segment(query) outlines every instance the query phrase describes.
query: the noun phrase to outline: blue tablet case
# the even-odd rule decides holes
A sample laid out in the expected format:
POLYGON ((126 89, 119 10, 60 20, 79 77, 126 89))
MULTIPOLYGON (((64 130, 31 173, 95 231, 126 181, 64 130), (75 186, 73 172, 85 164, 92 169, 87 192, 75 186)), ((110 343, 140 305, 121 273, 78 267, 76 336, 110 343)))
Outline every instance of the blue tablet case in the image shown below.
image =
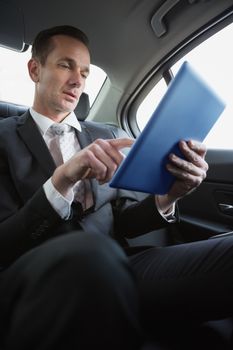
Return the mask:
POLYGON ((219 117, 225 107, 225 103, 221 99, 203 79, 194 70, 188 62, 184 62, 175 77, 169 85, 165 94, 142 132, 133 145, 128 154, 117 170, 109 184, 112 187, 125 189, 154 194, 164 194, 168 192, 176 178, 168 172, 165 167, 168 161, 168 155, 172 152, 183 158, 178 146, 179 140, 188 140, 192 139, 202 142, 219 117))

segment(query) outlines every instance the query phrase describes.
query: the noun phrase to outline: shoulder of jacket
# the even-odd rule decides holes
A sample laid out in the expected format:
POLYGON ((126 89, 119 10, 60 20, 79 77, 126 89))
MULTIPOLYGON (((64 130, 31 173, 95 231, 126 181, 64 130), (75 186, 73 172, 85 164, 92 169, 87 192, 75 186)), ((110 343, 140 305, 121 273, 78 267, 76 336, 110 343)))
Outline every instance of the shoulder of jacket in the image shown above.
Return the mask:
POLYGON ((104 135, 111 138, 128 137, 129 137, 127 133, 124 130, 117 126, 116 125, 103 123, 91 121, 85 121, 80 123, 82 127, 86 128, 89 130, 98 137, 103 137, 103 135, 104 135), (99 136, 97 135, 99 132, 99 136))

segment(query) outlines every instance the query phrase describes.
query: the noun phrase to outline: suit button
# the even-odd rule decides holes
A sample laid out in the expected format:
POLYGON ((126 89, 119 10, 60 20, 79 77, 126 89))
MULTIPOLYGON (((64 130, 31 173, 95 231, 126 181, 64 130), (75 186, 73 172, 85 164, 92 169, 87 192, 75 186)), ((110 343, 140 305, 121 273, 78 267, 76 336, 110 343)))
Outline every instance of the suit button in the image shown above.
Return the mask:
POLYGON ((41 226, 46 229, 49 228, 49 221, 48 220, 44 220, 42 225, 41 226))
POLYGON ((31 238, 34 240, 38 239, 39 237, 40 239, 41 234, 40 233, 36 231, 37 232, 32 232, 31 234, 31 238))
POLYGON ((45 230, 43 225, 39 225, 41 226, 35 231, 31 234, 31 235, 33 239, 37 239, 41 237, 45 230))

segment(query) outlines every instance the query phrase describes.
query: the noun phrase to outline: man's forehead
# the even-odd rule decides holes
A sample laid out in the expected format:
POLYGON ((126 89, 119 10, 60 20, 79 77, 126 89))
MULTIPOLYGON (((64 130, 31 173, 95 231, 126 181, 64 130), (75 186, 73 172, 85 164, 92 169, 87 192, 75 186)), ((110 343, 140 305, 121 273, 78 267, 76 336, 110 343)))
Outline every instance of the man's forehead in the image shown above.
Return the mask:
POLYGON ((74 44, 85 47, 87 51, 88 50, 89 51, 86 45, 78 38, 71 36, 63 34, 57 34, 53 36, 52 35, 51 40, 55 43, 53 44, 57 44, 63 42, 68 44, 69 42, 73 44, 74 44))
POLYGON ((63 35, 57 35, 50 39, 53 39, 53 44, 52 42, 53 47, 48 56, 57 55, 64 59, 72 61, 76 61, 80 60, 87 65, 90 65, 90 54, 88 49, 84 43, 83 43, 79 40, 75 38, 63 35))

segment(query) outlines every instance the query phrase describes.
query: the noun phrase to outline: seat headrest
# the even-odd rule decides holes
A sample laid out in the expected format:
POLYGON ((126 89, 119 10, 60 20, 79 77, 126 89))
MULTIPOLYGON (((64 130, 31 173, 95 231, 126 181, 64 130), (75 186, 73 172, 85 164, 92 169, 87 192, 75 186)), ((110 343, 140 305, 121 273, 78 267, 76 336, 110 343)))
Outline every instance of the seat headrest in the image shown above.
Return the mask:
POLYGON ((0 117, 1 119, 6 118, 12 116, 19 116, 23 114, 23 113, 27 111, 28 107, 26 106, 16 104, 8 102, 0 101, 0 117))
POLYGON ((87 94, 83 92, 80 97, 79 101, 74 111, 74 112, 76 115, 78 120, 80 121, 84 121, 87 117, 90 111, 90 103, 88 94, 87 94))
MULTIPOLYGON (((12 103, 3 101, 0 101, 0 119, 3 119, 12 116, 19 116, 21 115, 28 110, 29 107, 22 105, 12 103)), ((86 93, 82 93, 80 97, 79 103, 74 111, 76 115, 78 120, 83 121, 85 120, 89 113, 90 109, 89 97, 86 93)))

